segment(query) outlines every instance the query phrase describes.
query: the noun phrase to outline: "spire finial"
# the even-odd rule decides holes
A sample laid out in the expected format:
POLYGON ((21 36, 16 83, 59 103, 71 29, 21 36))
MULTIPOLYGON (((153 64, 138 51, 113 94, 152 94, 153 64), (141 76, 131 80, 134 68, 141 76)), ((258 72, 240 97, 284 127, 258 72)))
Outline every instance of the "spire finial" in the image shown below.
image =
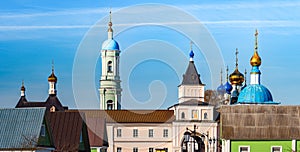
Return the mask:
POLYGON ((193 47, 192 49, 193 45, 193 41, 190 41, 190 50, 193 50, 193 47))
POLYGON ((226 79, 228 83, 228 72, 229 70, 227 65, 226 72, 226 79))
POLYGON ((257 51, 258 49, 258 30, 256 28, 255 35, 255 44, 254 51, 257 51))
POLYGON ((238 69, 238 55, 239 51, 238 53, 238 48, 236 48, 236 54, 235 52, 236 58, 236 69, 238 69))
POLYGON ((25 96, 25 91, 24 80, 22 80, 21 92, 21 96, 25 96))
POLYGON ((54 60, 52 58, 52 73, 54 73, 54 60))
POLYGON ((108 27, 109 25, 108 32, 112 32, 113 31, 112 28, 112 14, 111 9, 110 7, 109 16, 109 20, 108 27))
POLYGON ((223 82, 222 76, 223 72, 221 67, 220 75, 220 79, 221 83, 222 86, 222 80, 223 82))
POLYGON ((110 19, 109 21, 112 22, 112 18, 111 7, 110 8, 110 13, 109 11, 110 19))

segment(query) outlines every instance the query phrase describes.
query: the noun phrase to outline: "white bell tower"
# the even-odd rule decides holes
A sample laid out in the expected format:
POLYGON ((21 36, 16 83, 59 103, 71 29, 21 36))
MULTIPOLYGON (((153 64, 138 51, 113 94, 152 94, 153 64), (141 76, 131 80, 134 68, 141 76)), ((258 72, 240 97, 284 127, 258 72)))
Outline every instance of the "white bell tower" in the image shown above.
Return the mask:
POLYGON ((111 18, 111 11, 110 13, 110 21, 108 24, 108 38, 107 40, 103 42, 102 47, 101 53, 102 63, 102 73, 100 81, 100 86, 99 90, 100 94, 100 109, 103 110, 117 110, 121 109, 121 91, 122 91, 120 83, 119 68, 120 52, 118 43, 113 38, 113 32, 111 18))

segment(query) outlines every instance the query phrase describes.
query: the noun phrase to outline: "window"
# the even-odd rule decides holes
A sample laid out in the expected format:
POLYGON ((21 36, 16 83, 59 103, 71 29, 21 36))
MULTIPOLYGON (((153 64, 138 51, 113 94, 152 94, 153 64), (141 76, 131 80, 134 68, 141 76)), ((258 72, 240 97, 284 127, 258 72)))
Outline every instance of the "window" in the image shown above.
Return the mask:
POLYGON ((133 137, 138 137, 138 129, 133 129, 133 137))
POLYGON ((149 129, 149 137, 153 137, 153 129, 149 129))
POLYGON ((185 119, 185 113, 183 111, 181 114, 181 119, 185 119))
POLYGON ((239 152, 250 152, 250 147, 248 146, 240 146, 239 148, 239 152))
POLYGON ((122 137, 122 130, 121 129, 117 129, 117 137, 122 137))
POLYGON ((198 119, 198 110, 192 110, 192 118, 194 119, 198 119))
POLYGON ((204 119, 208 119, 208 115, 206 111, 204 114, 204 119))
POLYGON ((168 137, 168 129, 164 129, 163 132, 163 137, 168 137))
POLYGON ((44 137, 46 133, 46 131, 45 124, 42 124, 41 129, 40 135, 44 137))
POLYGON ((133 152, 138 152, 138 148, 136 147, 134 147, 133 150, 133 152))
POLYGON ((82 131, 80 134, 80 142, 84 142, 83 141, 82 131))
POLYGON ((109 61, 107 65, 107 70, 110 74, 112 71, 112 61, 109 61))
POLYGON ((107 103, 107 110, 113 110, 113 101, 112 100, 108 100, 107 103))
POLYGON ((117 147, 117 152, 122 152, 122 148, 121 147, 117 147))
POLYGON ((271 148, 271 152, 282 152, 282 147, 280 146, 272 146, 271 148))
POLYGON ((50 108, 50 112, 55 112, 56 109, 55 106, 53 106, 50 108))
POLYGON ((154 152, 154 148, 149 148, 149 152, 154 152))

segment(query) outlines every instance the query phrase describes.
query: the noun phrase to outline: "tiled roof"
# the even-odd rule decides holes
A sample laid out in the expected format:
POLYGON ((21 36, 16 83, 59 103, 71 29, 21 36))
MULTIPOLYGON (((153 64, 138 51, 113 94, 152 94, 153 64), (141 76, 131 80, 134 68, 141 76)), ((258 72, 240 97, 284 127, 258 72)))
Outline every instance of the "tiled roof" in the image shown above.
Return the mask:
POLYGON ((22 149, 22 148, 26 149, 35 148, 37 147, 37 143, 40 133, 41 128, 43 121, 46 109, 44 108, 24 108, 20 109, 0 109, 0 149, 22 149))
POLYGON ((220 110, 221 116, 220 122, 221 136, 223 139, 240 140, 289 140, 293 139, 300 140, 300 106, 290 106, 268 105, 231 105, 229 106, 221 106, 220 110))
POLYGON ((202 84, 201 80, 200 79, 200 75, 198 73, 193 61, 190 61, 187 69, 184 75, 183 76, 183 80, 181 84, 182 85, 197 85, 202 84))
POLYGON ((89 146, 88 137, 84 138, 85 134, 87 137, 87 130, 82 129, 85 125, 84 120, 82 117, 84 117, 84 114, 80 114, 79 112, 48 112, 46 116, 49 122, 50 122, 50 126, 54 143, 56 150, 61 151, 79 151, 80 145, 80 136, 82 131, 82 135, 85 147, 84 147, 86 151, 90 151, 89 146))
POLYGON ((97 117, 105 119, 107 123, 115 123, 113 122, 122 123, 162 123, 171 122, 175 119, 174 112, 171 110, 81 110, 83 111, 80 111, 85 113, 87 118, 93 118, 93 117, 97 118, 97 117))

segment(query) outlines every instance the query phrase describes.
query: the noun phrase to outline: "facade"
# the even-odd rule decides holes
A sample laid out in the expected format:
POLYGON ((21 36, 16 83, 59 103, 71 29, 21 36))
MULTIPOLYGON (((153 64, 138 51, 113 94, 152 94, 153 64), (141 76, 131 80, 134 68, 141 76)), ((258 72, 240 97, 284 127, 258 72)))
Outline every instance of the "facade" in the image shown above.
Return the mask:
POLYGON ((120 56, 119 44, 113 38, 113 32, 111 18, 111 11, 110 13, 110 21, 108 25, 108 38, 107 40, 103 42, 102 47, 101 53, 102 63, 102 73, 100 81, 100 86, 99 90, 100 96, 100 109, 103 110, 117 110, 121 109, 121 91, 122 91, 120 83, 121 83, 119 73, 119 65, 120 59, 119 54, 120 56))
POLYGON ((221 118, 220 122, 222 143, 222 152, 254 152, 258 151, 269 152, 288 152, 295 151, 295 152, 300 150, 300 110, 300 106, 290 106, 270 105, 262 104, 260 105, 239 105, 223 106, 220 108, 221 118))
MULTIPOLYGON (((106 126, 107 138, 109 145, 106 151, 113 152, 143 151, 172 151, 172 140, 173 136, 172 127, 172 122, 174 119, 174 114, 172 110, 83 110, 80 112, 84 112, 88 120, 97 119, 106 119, 106 126)), ((89 123, 86 124, 89 126, 89 123)))
POLYGON ((217 144, 216 139, 218 139, 217 132, 217 125, 216 119, 218 114, 215 110, 214 106, 204 101, 205 92, 204 87, 205 85, 201 82, 199 73, 197 71, 193 60, 194 54, 191 49, 190 56, 190 60, 186 72, 183 76, 182 84, 178 86, 179 102, 168 109, 174 111, 175 120, 172 123, 172 129, 174 134, 173 139, 173 150, 171 151, 177 152, 194 151, 201 152, 212 151, 217 151, 217 144), (192 136, 187 140, 183 136, 186 132, 190 132, 192 136))

